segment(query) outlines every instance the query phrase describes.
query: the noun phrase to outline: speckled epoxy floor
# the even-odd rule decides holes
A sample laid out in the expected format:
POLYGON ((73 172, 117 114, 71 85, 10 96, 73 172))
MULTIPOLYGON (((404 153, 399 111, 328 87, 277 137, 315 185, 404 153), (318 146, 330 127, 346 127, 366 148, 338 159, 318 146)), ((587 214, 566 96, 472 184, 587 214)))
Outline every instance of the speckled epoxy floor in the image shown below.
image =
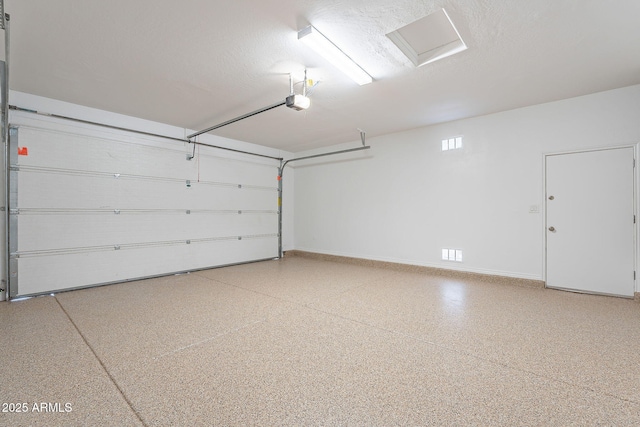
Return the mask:
POLYGON ((640 425, 640 305, 637 301, 488 282, 470 278, 439 276, 296 257, 58 294, 10 303, 1 303, 0 394, 3 403, 28 403, 28 413, 0 413, 0 425, 110 425, 369 425, 640 425), (49 410, 71 404, 71 411, 33 411, 33 404, 54 403, 49 410))

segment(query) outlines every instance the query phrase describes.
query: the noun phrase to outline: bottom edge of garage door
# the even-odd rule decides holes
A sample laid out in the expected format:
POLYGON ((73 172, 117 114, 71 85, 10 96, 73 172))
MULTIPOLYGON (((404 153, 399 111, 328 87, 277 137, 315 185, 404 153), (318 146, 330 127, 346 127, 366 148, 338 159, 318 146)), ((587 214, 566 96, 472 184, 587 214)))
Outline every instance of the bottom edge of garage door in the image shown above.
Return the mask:
POLYGON ((126 283, 144 280, 175 275, 186 274, 193 272, 227 267, 261 262, 280 259, 277 257, 271 257, 267 258, 264 258, 252 260, 205 267, 179 271, 169 272, 155 275, 145 276, 115 281, 85 285, 68 288, 35 293, 27 294, 18 294, 8 299, 12 301, 47 295, 52 295, 56 293, 67 292, 78 290, 87 289, 118 284, 126 283))

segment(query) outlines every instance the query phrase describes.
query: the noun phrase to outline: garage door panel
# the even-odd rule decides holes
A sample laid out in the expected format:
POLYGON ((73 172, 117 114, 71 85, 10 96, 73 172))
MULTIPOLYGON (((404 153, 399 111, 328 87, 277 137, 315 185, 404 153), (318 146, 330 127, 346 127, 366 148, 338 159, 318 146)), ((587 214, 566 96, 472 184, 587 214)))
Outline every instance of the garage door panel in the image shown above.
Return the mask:
POLYGON ((157 209, 183 207, 188 203, 189 196, 184 182, 143 181, 110 177, 65 175, 49 173, 38 173, 21 170, 18 176, 19 185, 22 190, 18 195, 20 208, 67 208, 94 209, 107 208, 112 209, 139 208, 143 206, 157 209))
POLYGON ((245 156, 241 159, 235 153, 227 159, 217 150, 200 147, 191 161, 187 161, 185 155, 186 144, 168 144, 166 140, 138 139, 132 134, 106 134, 98 129, 81 129, 78 134, 43 128, 26 127, 12 130, 11 150, 16 153, 18 144, 28 148, 28 156, 11 156, 11 179, 18 192, 11 205, 11 233, 13 241, 11 264, 17 273, 11 277, 10 293, 12 297, 94 285, 269 258, 278 257, 278 213, 277 168, 273 161, 245 156))
POLYGON ((273 187, 277 185, 277 166, 272 163, 268 164, 261 160, 253 161, 220 157, 198 149, 197 158, 186 162, 186 147, 169 149, 165 146, 158 146, 159 142, 155 141, 153 145, 120 141, 113 139, 91 137, 84 135, 38 129, 27 127, 20 127, 20 143, 28 148, 28 156, 20 156, 16 165, 27 168, 63 171, 71 173, 100 173, 110 175, 119 174, 123 176, 155 177, 180 180, 186 177, 192 177, 204 182, 239 184, 246 186, 269 186, 273 187))
POLYGON ((109 245, 113 246, 138 243, 139 244, 204 238, 259 235, 272 233, 277 225, 277 215, 275 211, 271 213, 187 214, 109 214, 50 215, 46 217, 36 214, 20 214, 18 234, 18 248, 19 252, 44 251, 60 248, 77 248, 109 245))
POLYGON ((152 146, 134 142, 119 141, 113 138, 94 137, 64 132, 33 128, 24 126, 19 128, 21 145, 28 147, 28 156, 20 156, 18 165, 22 166, 54 169, 61 170, 114 173, 148 176, 160 176, 177 179, 197 172, 197 163, 185 161, 185 154, 184 149, 169 149, 156 140, 152 146))
POLYGON ((266 238, 220 241, 179 245, 173 246, 130 249, 59 255, 18 258, 19 283, 20 295, 32 295, 87 286, 87 283, 100 284, 119 282, 171 273, 200 269, 215 265, 226 265, 247 262, 247 254, 251 254, 251 260, 273 259, 278 255, 274 249, 277 238, 273 236, 266 238))
POLYGON ((196 183, 192 185, 192 194, 190 201, 193 210, 205 210, 209 209, 220 210, 232 210, 273 209, 277 207, 277 188, 257 189, 253 189, 244 187, 240 188, 211 186, 196 183))
POLYGON ((253 164, 232 159, 224 159, 202 156, 200 160, 199 171, 199 180, 206 182, 226 182, 229 176, 234 176, 238 177, 237 183, 246 186, 268 186, 273 187, 277 186, 277 168, 273 165, 253 164))
POLYGON ((19 171, 18 176, 19 187, 34 189, 34 191, 21 191, 18 195, 20 208, 95 209, 181 209, 187 210, 212 209, 226 210, 273 209, 277 201, 277 188, 250 188, 233 185, 217 185, 182 181, 139 180, 122 178, 91 176, 81 176, 25 171, 19 171))

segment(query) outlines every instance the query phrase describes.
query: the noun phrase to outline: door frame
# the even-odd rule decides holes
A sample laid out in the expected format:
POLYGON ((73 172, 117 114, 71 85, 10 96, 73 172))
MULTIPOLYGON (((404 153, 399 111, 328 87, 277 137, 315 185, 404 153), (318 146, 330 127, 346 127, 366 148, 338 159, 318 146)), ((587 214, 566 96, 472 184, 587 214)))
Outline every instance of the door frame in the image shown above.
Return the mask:
MULTIPOLYGON (((638 244, 640 240, 638 234, 638 222, 640 222, 638 201, 639 203, 638 190, 639 186, 638 181, 638 164, 637 160, 640 142, 634 144, 630 144, 610 146, 602 146, 590 148, 567 150, 548 152, 543 153, 542 158, 543 179, 542 186, 543 204, 542 202, 543 226, 542 230, 543 236, 543 258, 542 256, 543 277, 545 288, 554 289, 547 286, 547 254, 548 235, 547 230, 548 226, 547 219, 547 158, 551 156, 574 154, 621 149, 632 148, 635 162, 635 166, 633 170, 633 213, 636 219, 633 230, 633 259, 634 263, 633 268, 636 273, 634 279, 634 295, 638 295, 640 292, 638 285, 639 276, 638 271, 638 254, 640 251, 638 244)), ((578 290, 566 290, 578 293, 588 293, 578 290)))

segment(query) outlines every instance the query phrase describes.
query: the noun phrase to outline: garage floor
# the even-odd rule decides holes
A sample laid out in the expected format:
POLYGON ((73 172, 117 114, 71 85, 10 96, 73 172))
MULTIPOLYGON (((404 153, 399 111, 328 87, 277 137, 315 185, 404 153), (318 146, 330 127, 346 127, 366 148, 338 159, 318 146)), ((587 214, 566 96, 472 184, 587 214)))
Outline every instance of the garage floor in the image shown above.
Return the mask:
POLYGON ((640 304, 636 301, 466 279, 294 257, 284 259, 77 291, 9 303, 0 303, 1 340, 0 353, 0 395, 3 404, 0 425, 150 425, 559 425, 640 425, 640 304), (19 402, 28 413, 14 413, 19 402))

